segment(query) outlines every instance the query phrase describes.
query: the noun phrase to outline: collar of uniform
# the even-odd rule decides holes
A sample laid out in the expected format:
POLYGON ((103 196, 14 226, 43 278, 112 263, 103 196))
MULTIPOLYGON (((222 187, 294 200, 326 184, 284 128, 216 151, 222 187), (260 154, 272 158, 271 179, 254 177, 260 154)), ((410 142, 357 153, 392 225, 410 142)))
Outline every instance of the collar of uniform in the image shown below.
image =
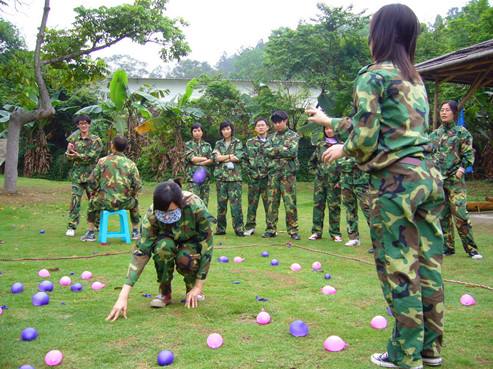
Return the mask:
POLYGON ((442 123, 442 126, 445 131, 448 131, 456 127, 456 123, 457 122, 453 121, 449 123, 442 123))

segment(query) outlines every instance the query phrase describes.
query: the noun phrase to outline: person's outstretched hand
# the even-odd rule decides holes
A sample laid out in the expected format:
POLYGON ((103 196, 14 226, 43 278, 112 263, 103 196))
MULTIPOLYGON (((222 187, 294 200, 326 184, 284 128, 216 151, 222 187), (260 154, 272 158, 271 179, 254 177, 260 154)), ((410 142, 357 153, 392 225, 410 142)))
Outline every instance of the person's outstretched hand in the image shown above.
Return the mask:
POLYGON ((107 321, 116 321, 122 315, 126 320, 127 318, 128 296, 130 291, 132 287, 125 284, 122 289, 117 300, 108 316, 106 318, 107 321))
POLYGON ((321 109, 313 108, 306 108, 305 113, 309 115, 308 120, 309 122, 313 122, 327 127, 328 125, 330 128, 330 119, 321 109))
POLYGON ((345 155, 343 148, 345 146, 342 144, 337 144, 330 147, 322 154, 322 158, 324 162, 331 162, 340 158, 344 157, 345 155))
POLYGON ((186 297, 185 306, 188 308, 194 308, 198 307, 198 297, 201 293, 201 289, 196 287, 194 287, 187 293, 186 297))

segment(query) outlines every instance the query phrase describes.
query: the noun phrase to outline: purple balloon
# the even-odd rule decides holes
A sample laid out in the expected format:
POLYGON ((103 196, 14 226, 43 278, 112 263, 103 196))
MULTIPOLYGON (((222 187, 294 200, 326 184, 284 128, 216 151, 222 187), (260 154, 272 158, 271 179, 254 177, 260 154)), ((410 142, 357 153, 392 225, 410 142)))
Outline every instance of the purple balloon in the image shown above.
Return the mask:
POLYGON ((32 296, 32 302, 33 306, 41 306, 49 304, 50 299, 48 294, 45 292, 38 292, 32 296))
POLYGON ((332 274, 327 273, 324 275, 324 278, 328 280, 329 278, 330 280, 332 276, 330 275, 332 274))
POLYGON ((82 291, 83 287, 81 283, 76 283, 71 286, 71 291, 74 292, 78 292, 82 291))
POLYGON ((197 168, 192 177, 192 181, 195 183, 200 185, 200 184, 204 183, 207 177, 207 170, 205 167, 201 166, 197 168))
POLYGON ((35 340, 38 336, 38 333, 35 328, 28 327, 23 330, 21 334, 21 339, 24 341, 31 341, 35 340))
POLYGON ((279 261, 276 259, 272 259, 271 261, 271 265, 273 266, 277 266, 279 265, 279 261))
POLYGON ((35 369, 33 366, 26 364, 21 366, 20 365, 19 369, 35 369))
POLYGON ((12 284, 11 288, 11 292, 14 294, 16 294, 20 293, 24 291, 24 287, 22 283, 21 282, 17 282, 13 284, 12 284))
POLYGON ((269 252, 267 251, 263 251, 261 254, 262 257, 268 257, 269 256, 269 252))
POLYGON ((309 331, 308 327, 304 322, 300 320, 295 320, 297 321, 292 322, 289 329, 291 334, 296 337, 300 337, 308 335, 309 331))
POLYGON ((172 351, 166 350, 162 350, 164 351, 160 351, 157 357, 157 361, 158 365, 162 366, 166 366, 172 364, 174 360, 174 355, 172 351))
POLYGON ((45 280, 41 282, 38 287, 38 290, 42 292, 49 292, 53 291, 54 287, 54 285, 51 281, 45 280))
POLYGON ((223 263, 227 263, 229 262, 229 258, 226 256, 220 256, 218 259, 219 262, 223 263))
POLYGON ((38 232, 41 234, 45 234, 46 231, 43 229, 42 229, 38 232))

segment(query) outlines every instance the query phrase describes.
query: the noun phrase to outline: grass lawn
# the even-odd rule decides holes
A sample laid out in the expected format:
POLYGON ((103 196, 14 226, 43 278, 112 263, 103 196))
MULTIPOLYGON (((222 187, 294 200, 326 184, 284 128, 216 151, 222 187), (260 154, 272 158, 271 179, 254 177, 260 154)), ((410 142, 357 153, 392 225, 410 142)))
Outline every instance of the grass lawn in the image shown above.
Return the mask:
MULTIPOLYGON (((0 261, 0 305, 8 305, 0 317, 0 368, 17 368, 23 364, 31 364, 37 369, 46 367, 43 357, 50 350, 59 348, 65 355, 62 368, 86 369, 103 368, 157 368, 156 357, 160 350, 172 350, 175 354, 174 368, 335 368, 377 368, 368 361, 371 353, 384 351, 391 328, 376 332, 368 324, 375 314, 388 317, 371 256, 366 252, 370 245, 369 232, 361 216, 362 246, 349 248, 325 239, 315 242, 307 240, 311 229, 312 205, 312 184, 303 182, 298 185, 299 220, 302 239, 289 248, 287 234, 283 231, 276 239, 266 240, 260 237, 264 224, 263 209, 259 210, 257 233, 252 237, 234 237, 228 213, 228 235, 215 238, 216 251, 205 289, 206 299, 196 310, 188 310, 179 303, 185 289, 180 275, 175 274, 173 304, 164 309, 151 309, 146 294, 155 294, 157 290, 153 265, 149 264, 131 294, 128 319, 110 323, 104 320, 116 299, 125 276, 131 247, 116 240, 104 247, 96 243, 83 243, 78 240, 87 225, 83 219, 75 238, 65 238, 70 190, 70 183, 20 178, 19 183, 20 196, 0 195, 0 249, 0 259, 86 256, 90 258, 36 261, 0 261), (41 279, 36 273, 43 268, 53 269, 50 280, 55 283, 50 305, 33 308, 31 299, 41 279), (350 345, 339 354, 324 351, 323 342, 329 335, 339 335, 350 345), (299 318, 309 325, 310 335, 296 339, 288 333, 289 323, 299 318), (79 294, 57 284, 60 277, 72 274, 72 282, 82 282, 84 289, 79 294), (90 282, 80 280, 79 275, 86 270, 93 272, 93 279, 106 283, 104 290, 92 291, 90 282), (213 332, 221 333, 225 345, 217 350, 208 349, 206 337, 213 332), (20 340, 21 331, 27 327, 35 327, 40 335, 35 341, 27 342, 20 340), (319 291, 326 283, 324 272, 333 274, 329 283, 337 289, 337 295, 325 296, 319 291), (263 307, 272 317, 272 323, 264 326, 257 325, 254 319, 263 307), (25 292, 15 295, 10 293, 11 283, 24 282, 25 292), (311 265, 315 260, 322 263, 324 273, 311 272, 311 265), (289 264, 299 262, 304 269, 297 273, 290 271, 289 264), (220 255, 229 256, 230 262, 224 265, 216 261, 220 255), (241 265, 231 262, 236 255, 246 259, 241 265), (281 262, 276 268, 269 265, 273 257, 281 262), (264 250, 270 251, 270 257, 264 258, 259 255, 264 250), (257 302, 256 295, 267 298, 268 302, 257 302), (120 251, 124 254, 103 256, 120 251)), ((493 368, 493 290, 445 282, 446 308, 443 369, 493 368), (464 308, 458 301, 464 292, 474 295, 478 305, 464 308)), ((457 239, 457 255, 445 259, 443 271, 445 279, 463 281, 493 287, 493 223, 474 223, 474 234, 484 259, 475 262, 465 255, 457 239)), ((472 181, 469 185, 470 199, 482 200, 486 193, 493 193, 493 184, 472 181)), ((141 214, 150 203, 153 184, 146 184, 141 200, 141 214)), ((284 211, 280 210, 280 230, 285 231, 284 211)), ((217 214, 214 194, 210 200, 212 213, 217 214)), ((85 220, 87 202, 84 198, 82 213, 85 220)))

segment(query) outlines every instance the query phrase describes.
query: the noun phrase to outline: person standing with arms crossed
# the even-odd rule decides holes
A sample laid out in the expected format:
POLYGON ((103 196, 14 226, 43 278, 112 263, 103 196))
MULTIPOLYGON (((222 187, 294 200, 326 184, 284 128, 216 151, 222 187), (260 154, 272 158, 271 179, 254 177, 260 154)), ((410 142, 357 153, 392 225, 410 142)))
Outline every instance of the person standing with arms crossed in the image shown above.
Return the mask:
POLYGON ((424 364, 432 366, 441 365, 442 359, 440 355, 443 335, 444 295, 441 269, 443 246, 443 237, 439 219, 444 203, 443 185, 439 171, 432 165, 430 140, 427 133, 429 125, 429 106, 425 86, 413 64, 420 24, 416 16, 410 8, 401 4, 391 4, 381 8, 372 16, 368 41, 374 63, 361 69, 355 81, 354 94, 355 113, 351 124, 347 124, 348 120, 329 118, 321 110, 307 109, 309 120, 331 127, 336 131, 343 130, 351 131, 344 145, 334 145, 325 152, 324 159, 330 161, 346 156, 354 156, 361 169, 370 173, 371 231, 376 267, 384 297, 392 311, 395 324, 385 352, 371 355, 371 362, 381 367, 392 368, 421 369, 424 364))

